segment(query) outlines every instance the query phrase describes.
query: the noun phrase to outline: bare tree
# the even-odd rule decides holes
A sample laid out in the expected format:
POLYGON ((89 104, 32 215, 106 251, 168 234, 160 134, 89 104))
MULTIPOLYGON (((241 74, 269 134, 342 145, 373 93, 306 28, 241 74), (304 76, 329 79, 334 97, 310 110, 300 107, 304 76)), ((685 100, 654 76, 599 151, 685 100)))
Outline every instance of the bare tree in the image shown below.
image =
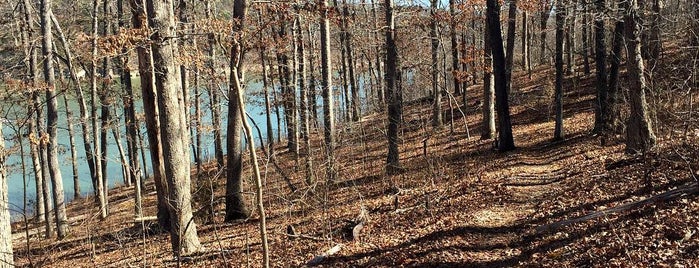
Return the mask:
POLYGON ((431 66, 432 85, 433 103, 433 108, 432 125, 435 127, 440 127, 443 123, 441 103, 441 92, 439 88, 439 69, 438 58, 439 40, 437 35, 438 25, 437 18, 438 0, 431 0, 431 4, 430 13, 431 17, 430 24, 431 58, 432 59, 431 66))
POLYGON ((559 140, 563 138, 563 112, 562 108, 563 86, 563 55, 564 29, 566 14, 565 7, 563 1, 565 0, 556 0, 556 33, 555 40, 556 44, 555 59, 556 76, 555 81, 555 98, 554 102, 556 114, 554 136, 554 140, 559 140))

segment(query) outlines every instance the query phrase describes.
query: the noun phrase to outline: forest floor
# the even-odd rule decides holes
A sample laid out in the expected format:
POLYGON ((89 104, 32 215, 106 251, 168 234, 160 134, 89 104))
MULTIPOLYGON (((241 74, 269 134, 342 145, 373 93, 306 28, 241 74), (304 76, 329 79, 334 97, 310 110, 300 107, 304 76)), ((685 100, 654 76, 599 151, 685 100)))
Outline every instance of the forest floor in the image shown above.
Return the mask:
MULTIPOLYGON (((567 76, 564 90, 565 140, 553 142, 554 114, 552 107, 552 71, 547 67, 537 67, 531 80, 523 73, 516 73, 510 100, 516 151, 502 153, 492 150, 492 140, 480 141, 480 108, 475 107, 482 91, 481 85, 469 87, 468 104, 453 112, 453 132, 449 125, 452 112, 446 111, 446 126, 435 131, 430 124, 431 104, 418 102, 406 103, 400 150, 404 173, 390 176, 384 175, 386 140, 383 130, 387 121, 384 113, 367 114, 360 122, 340 125, 338 153, 339 182, 327 185, 321 177, 324 171, 322 133, 313 132, 313 161, 317 184, 306 185, 302 158, 299 163, 280 143, 276 145, 278 170, 262 156, 267 224, 272 267, 301 267, 316 256, 341 243, 340 250, 322 261, 320 267, 347 267, 590 266, 663 266, 684 267, 699 266, 699 201, 694 184, 699 176, 699 130, 695 124, 683 129, 680 121, 661 118, 656 126, 658 147, 644 156, 624 154, 623 136, 610 138, 601 147, 601 138, 591 133, 594 120, 594 74, 567 76), (358 239, 351 240, 347 227, 364 210, 368 220, 358 239), (555 223, 579 218, 598 211, 600 216, 559 226, 555 223), (634 203, 674 189, 681 192, 666 198, 655 198, 643 203, 634 203), (299 190, 292 192, 280 175, 280 169, 299 190), (294 239, 286 235, 288 226, 293 226, 299 236, 294 239), (626 204, 639 204, 620 211, 607 211, 626 204)), ((70 235, 62 241, 38 239, 37 231, 31 232, 28 243, 21 222, 13 227, 16 264, 62 267, 128 267, 175 266, 179 263, 172 255, 168 234, 155 231, 144 231, 134 224, 133 188, 122 187, 111 192, 109 219, 100 221, 92 198, 69 203, 70 235)), ((224 179, 209 165, 206 176, 194 183, 197 195, 209 177, 217 185, 214 222, 197 225, 199 237, 206 250, 200 254, 180 258, 180 264, 186 267, 260 267, 262 256, 256 211, 245 221, 226 223, 222 221, 224 179)), ((145 201, 147 215, 155 216, 155 194, 150 181, 145 201)), ((246 196, 254 201, 252 183, 247 182, 246 196)), ((246 162, 245 178, 251 178, 250 165, 246 162)), ((203 208, 206 201, 193 203, 195 209, 203 208)))

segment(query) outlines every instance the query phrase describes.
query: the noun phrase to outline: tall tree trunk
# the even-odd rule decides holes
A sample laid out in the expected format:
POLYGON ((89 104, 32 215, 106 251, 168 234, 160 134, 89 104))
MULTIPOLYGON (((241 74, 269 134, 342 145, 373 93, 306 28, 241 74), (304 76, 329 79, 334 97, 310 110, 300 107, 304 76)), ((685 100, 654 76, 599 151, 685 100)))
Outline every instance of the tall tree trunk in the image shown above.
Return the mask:
POLYGON ((47 125, 48 139, 47 158, 49 165, 48 171, 51 177, 53 198, 55 205, 54 210, 57 228, 57 234, 59 239, 63 239, 67 235, 68 229, 68 220, 66 210, 62 176, 60 172, 58 157, 57 123, 58 119, 58 115, 55 82, 55 75, 53 65, 53 58, 52 23, 50 19, 52 2, 49 0, 41 0, 41 7, 42 45, 44 72, 44 77, 47 84, 46 96, 47 110, 47 125))
POLYGON ((78 171, 77 164, 77 152, 75 142, 73 124, 72 113, 68 107, 68 102, 67 95, 63 93, 64 108, 65 108, 68 127, 69 139, 71 158, 71 163, 73 178, 73 189, 74 193, 73 195, 73 199, 77 199, 81 198, 81 190, 78 171))
MULTIPOLYGON (((223 141, 221 132, 222 130, 221 125, 220 96, 218 90, 216 75, 219 72, 216 69, 215 59, 216 55, 216 34, 210 31, 207 35, 208 44, 207 49, 207 58, 206 65, 208 66, 210 78, 210 82, 208 85, 208 91, 209 95, 212 121, 213 126, 214 146, 215 158, 220 169, 225 167, 223 149, 223 141)), ((213 19, 211 3, 211 0, 205 2, 205 15, 206 19, 213 19)))
POLYGON ((431 0, 431 7, 430 11, 431 19, 430 25, 431 61, 432 94, 433 96, 433 104, 432 127, 440 127, 443 123, 441 101, 441 92, 439 88, 439 69, 438 58, 439 40, 437 36, 437 18, 438 0, 431 0))
MULTIPOLYGON (((377 45, 375 47, 375 62, 377 74, 377 78, 383 74, 382 67, 382 60, 384 57, 382 56, 383 50, 383 46, 379 44, 381 43, 379 31, 379 25, 378 18, 376 10, 376 0, 371 0, 371 6, 372 18, 374 26, 374 30, 373 31, 374 35, 374 39, 377 45)), ((384 83, 379 82, 379 87, 377 91, 378 104, 379 110, 383 110, 383 108, 386 103, 386 98, 387 94, 385 90, 385 87, 384 83)))
POLYGON ((488 23, 486 23, 483 33, 484 56, 483 81, 483 94, 482 117, 481 140, 485 140, 494 138, 496 133, 495 110, 495 84, 493 70, 493 63, 491 43, 491 36, 488 23))
MULTIPOLYGON (((104 195, 104 186, 102 176, 104 175, 102 172, 102 157, 101 148, 99 145, 100 141, 97 118, 97 108, 98 104, 97 99, 98 94, 97 85, 97 49, 99 0, 93 0, 92 35, 92 52, 90 77, 91 101, 92 137, 94 141, 93 145, 95 160, 95 176, 93 176, 93 185, 97 184, 95 195, 98 196, 100 212, 100 218, 104 220, 107 216, 107 201, 104 195)), ((89 134, 85 134, 87 137, 89 134)))
POLYGON ((556 70, 555 87, 555 98, 554 103, 556 114, 554 136, 554 140, 562 140, 564 135, 563 130, 563 112, 562 108, 563 88, 563 54, 564 30, 566 13, 563 0, 556 0, 557 4, 556 11, 556 45, 555 66, 556 70))
POLYGON ((593 132, 600 133, 606 132, 605 125, 605 119, 607 115, 605 115, 608 94, 607 81, 607 66, 606 62, 607 58, 605 37, 606 37, 604 20, 601 15, 606 11, 605 0, 595 0, 595 5, 596 13, 594 25, 595 37, 596 85, 597 92, 595 106, 595 122, 593 132))
MULTIPOLYGON (((104 57, 102 64, 102 91, 99 93, 101 113, 101 128, 99 128, 100 138, 100 150, 101 174, 103 182, 103 186, 105 205, 107 215, 109 215, 109 177, 107 173, 108 157, 108 130, 111 129, 111 115, 110 108, 112 105, 109 93, 111 90, 111 76, 110 72, 112 63, 109 57, 104 57)), ((109 7, 109 1, 103 1, 103 13, 104 19, 102 29, 102 36, 106 36, 110 34, 111 30, 109 18, 110 14, 109 7)))
POLYGON ((506 71, 506 61, 504 53, 500 21, 500 7, 497 0, 487 0, 487 21, 490 34, 490 44, 493 55, 493 62, 495 81, 495 91, 496 105, 498 120, 498 149, 501 151, 507 151, 515 149, 512 131, 510 116, 506 80, 507 82, 506 71))
POLYGON ((330 25, 328 17, 328 4, 327 0, 318 0, 321 8, 321 25, 320 29, 321 47, 321 68, 322 82, 321 80, 323 104, 324 137, 327 159, 327 169, 326 174, 328 182, 334 182, 337 177, 337 171, 335 165, 334 153, 335 141, 334 97, 332 86, 332 76, 330 42, 330 25))
POLYGON ((539 53, 540 59, 540 63, 543 64, 547 62, 546 53, 546 49, 547 45, 546 43, 547 23, 549 19, 550 14, 553 7, 553 1, 546 1, 541 1, 540 8, 539 7, 540 17, 540 55, 539 53))
MULTIPOLYGON (((171 230, 169 202, 169 186, 165 181, 166 176, 163 161, 163 151, 160 134, 160 111, 157 104, 157 92, 156 92, 152 51, 150 46, 140 46, 136 47, 139 65, 139 72, 141 80, 142 98, 150 155, 151 163, 157 196, 157 216, 160 227, 166 230, 171 230)), ((149 30, 147 19, 146 5, 144 0, 129 0, 132 13, 132 22, 135 29, 149 30)))
MULTIPOLYGON (((240 37, 236 37, 231 52, 230 67, 230 80, 228 114, 227 139, 227 143, 226 194, 225 192, 226 211, 225 220, 229 221, 247 218, 249 215, 243 196, 242 177, 242 132, 242 123, 244 107, 237 107, 244 104, 243 100, 237 99, 243 96, 237 92, 243 92, 243 89, 238 89, 239 84, 234 83, 235 79, 242 77, 243 55, 242 47, 240 37)), ((243 29, 247 4, 245 0, 235 0, 233 11, 235 22, 233 28, 233 33, 238 33, 243 29)), ((253 142, 251 139, 247 142, 253 142)))
POLYGON ((14 267, 13 256, 11 223, 9 208, 8 190, 5 165, 7 153, 5 149, 2 127, 2 120, 0 120, 0 266, 5 267, 14 267))
POLYGON ((305 160, 306 182, 309 186, 314 182, 312 162, 312 154, 310 140, 309 114, 308 110, 309 106, 308 99, 308 95, 307 91, 309 90, 305 83, 306 76, 305 63, 305 51, 303 33, 302 27, 303 21, 299 14, 296 17, 296 40, 298 65, 297 80, 297 85, 299 89, 301 99, 300 100, 301 132, 304 133, 303 138, 303 144, 305 152, 305 160))
POLYGON ((386 170, 387 174, 395 174, 401 172, 403 169, 400 163, 399 150, 399 134, 402 118, 402 90, 399 84, 400 76, 398 54, 396 42, 396 33, 394 16, 393 12, 394 8, 393 0, 385 0, 386 36, 386 44, 387 54, 386 59, 385 78, 388 100, 388 149, 386 170))
MULTIPOLYGON (((575 46, 575 24, 577 13, 576 11, 577 9, 573 7, 572 16, 566 16, 565 21, 566 28, 565 33, 565 45, 566 61, 567 65, 566 74, 571 75, 575 72, 575 59, 574 54, 575 46)), ((574 0, 571 1, 575 4, 574 0)))
POLYGON ((154 33, 151 37, 152 43, 152 53, 158 104, 163 157, 163 162, 165 169, 165 176, 169 189, 168 202, 170 210, 171 228, 170 235, 173 252, 178 256, 190 254, 199 251, 201 247, 197 234, 197 229, 192 216, 190 184, 190 171, 189 134, 186 127, 185 109, 182 92, 179 88, 180 83, 176 65, 176 60, 178 47, 176 40, 170 37, 175 36, 175 18, 173 0, 159 1, 146 0, 149 22, 153 26, 154 33))
MULTIPOLYGON (((45 207, 43 195, 43 180, 42 167, 39 155, 39 147, 38 143, 39 133, 37 125, 37 119, 42 110, 37 109, 39 97, 37 90, 32 90, 30 99, 27 108, 30 152, 35 179, 36 195, 36 200, 35 220, 39 222, 43 221, 45 216, 45 207)), ((22 5, 23 16, 22 17, 22 24, 25 28, 22 42, 25 50, 25 63, 27 66, 27 83, 34 88, 39 83, 39 79, 37 57, 37 51, 33 39, 35 35, 35 28, 33 22, 33 8, 29 0, 23 0, 22 5)))
POLYGON ((506 89, 509 95, 511 87, 511 81, 513 65, 514 55, 516 24, 517 4, 517 0, 510 0, 508 16, 508 30, 506 44, 506 89))
POLYGON ((353 33, 348 29, 349 25, 348 21, 350 16, 349 9, 349 5, 347 4, 347 0, 343 0, 343 18, 342 22, 344 35, 344 45, 347 56, 347 72, 350 89, 351 99, 351 121, 358 121, 361 114, 361 104, 359 98, 359 89, 355 73, 355 56, 352 47, 353 33))
POLYGON ((656 137, 654 133, 650 117, 649 106, 646 101, 645 95, 647 90, 646 80, 644 76, 644 72, 645 68, 642 56, 640 35, 641 33, 639 9, 637 0, 632 0, 623 4, 626 10, 624 20, 628 49, 627 69, 629 75, 630 115, 627 124, 627 131, 626 152, 631 153, 644 152, 651 149, 656 144, 656 137))
POLYGON ((522 63, 522 67, 529 72, 531 72, 529 62, 529 49, 528 42, 530 33, 528 27, 528 13, 525 9, 522 12, 522 24, 521 45, 522 55, 521 59, 522 63))
POLYGON ((602 129, 612 133, 618 133, 621 125, 617 102, 618 102, 620 92, 619 79, 619 70, 621 66, 622 49, 624 34, 624 20, 617 20, 615 26, 612 42, 611 63, 609 74, 609 83, 607 87, 607 95, 603 105, 604 111, 602 111, 603 123, 602 129))
POLYGON ((582 0, 583 9, 582 36, 582 48, 583 64, 584 72, 586 75, 590 74, 589 51, 589 19, 590 15, 588 12, 588 4, 586 0, 582 0))
POLYGON ((308 97, 310 113, 310 118, 312 124, 317 128, 319 119, 318 117, 317 96, 316 90, 317 88, 317 84, 315 64, 316 56, 315 37, 311 27, 315 23, 308 23, 308 27, 309 45, 310 45, 309 52, 309 72, 310 76, 309 83, 308 97))
MULTIPOLYGON (((260 46, 259 49, 261 65, 263 74, 262 75, 262 79, 263 85, 265 106, 266 126, 266 131, 268 147, 268 152, 270 156, 274 155, 274 139, 273 126, 271 116, 271 107, 269 87, 268 78, 269 80, 269 74, 267 66, 266 54, 266 50, 264 46, 260 46)), ((258 22, 260 26, 263 25, 262 20, 262 13, 258 18, 258 22)), ((262 35, 260 35, 259 43, 263 43, 262 35)))
MULTIPOLYGON (((453 78, 454 94, 458 96, 462 94, 461 85, 459 79, 459 66, 460 68, 459 60, 460 60, 457 36, 456 10, 455 0, 449 0, 450 24, 451 49, 452 63, 452 74, 453 78)), ((466 42, 463 39, 462 42, 466 42)))

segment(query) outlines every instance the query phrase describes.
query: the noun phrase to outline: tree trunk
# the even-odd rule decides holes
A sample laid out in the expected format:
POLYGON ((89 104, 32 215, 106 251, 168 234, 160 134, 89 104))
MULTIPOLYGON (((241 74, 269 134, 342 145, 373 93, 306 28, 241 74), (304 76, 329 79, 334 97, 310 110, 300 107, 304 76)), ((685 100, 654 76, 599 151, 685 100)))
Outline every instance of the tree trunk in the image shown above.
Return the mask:
POLYGON ((645 95, 647 88, 644 72, 645 66, 642 58, 640 32, 641 34, 639 9, 637 0, 630 0, 630 3, 624 3, 626 14, 624 19, 628 48, 627 68, 629 76, 630 114, 627 124, 627 132, 626 151, 629 153, 635 153, 644 152, 651 149, 656 144, 656 138, 653 129, 648 106, 645 95))
POLYGON ((394 7, 393 0, 385 0, 386 36, 386 43, 387 55, 386 57, 385 80, 388 98, 388 149, 386 170, 387 174, 393 174, 400 173, 403 169, 400 163, 399 150, 399 134, 402 118, 402 91, 399 84, 400 76, 397 45, 396 44, 396 31, 393 11, 394 7))
MULTIPOLYGON (((98 93, 97 88, 97 51, 98 13, 99 1, 95 0, 93 2, 92 35, 93 39, 91 44, 92 48, 91 68, 90 77, 91 101, 92 137, 94 141, 93 145, 95 160, 95 176, 93 176, 93 185, 96 185, 96 190, 95 195, 99 198, 100 218, 104 220, 107 216, 107 201, 104 195, 104 189, 102 167, 102 159, 101 147, 99 146, 100 140, 98 135, 97 110, 98 105, 97 100, 98 93)), ((90 135, 86 133, 85 136, 90 135)))
POLYGON ((589 27, 589 19, 590 15, 588 12, 588 7, 587 3, 583 0, 582 4, 583 6, 582 38, 583 65, 584 71, 586 75, 590 74, 589 51, 589 35, 588 31, 589 27))
POLYGON ((77 199, 81 198, 81 191, 78 171, 77 164, 77 152, 75 143, 74 132, 73 126, 72 113, 68 107, 68 102, 66 94, 63 94, 64 105, 66 113, 68 127, 70 149, 71 157, 71 163, 73 178, 73 191, 74 189, 73 199, 77 199))
MULTIPOLYGON (((237 99, 243 95, 237 93, 244 91, 235 87, 241 86, 235 84, 234 80, 242 76, 243 56, 242 46, 240 44, 242 40, 235 39, 231 52, 230 67, 230 80, 228 113, 227 144, 226 192, 225 197, 226 209, 225 221, 230 221, 247 218, 249 215, 243 196, 242 163, 242 123, 244 107, 238 107, 238 105, 243 105, 244 101, 237 99)), ((234 17, 238 22, 234 23, 233 32, 239 32, 243 27, 247 4, 245 0, 235 0, 233 9, 234 17)), ((253 142, 251 139, 247 142, 253 142)))
MULTIPOLYGON (((565 36, 565 45, 566 61, 567 65, 566 74, 571 75, 575 72, 575 59, 574 55, 575 45, 575 28, 576 10, 577 9, 573 8, 572 16, 566 16, 564 24, 566 25, 565 36)), ((563 3, 563 8, 566 8, 563 3)))
POLYGON ((432 121, 432 127, 441 127, 443 123, 441 101, 441 92, 439 88, 439 69, 438 58, 439 40, 437 36, 437 14, 438 4, 437 0, 431 0, 430 17, 431 17, 430 24, 431 61, 432 95, 433 98, 432 121))
POLYGON ((318 126, 319 118, 318 119, 317 95, 316 91, 317 87, 316 71, 315 66, 316 56, 315 37, 311 27, 314 23, 308 23, 308 32, 310 49, 309 50, 309 71, 310 75, 308 95, 308 99, 310 103, 309 107, 310 111, 310 117, 312 124, 316 127, 318 126))
MULTIPOLYGON (((462 93, 461 85, 459 79, 459 66, 460 68, 459 60, 460 62, 458 43, 457 36, 457 32, 456 11, 455 0, 449 0, 450 24, 451 49, 452 63, 452 74, 453 80, 454 94, 457 96, 461 95, 462 93)), ((462 42, 466 42, 463 39, 462 42)))
MULTIPOLYGON (((101 163, 101 174, 103 181, 103 186, 105 205, 107 215, 109 215, 109 177, 107 172, 108 160, 108 130, 112 128, 110 107, 113 105, 109 94, 111 90, 111 72, 112 64, 109 57, 104 57, 102 64, 102 91, 99 93, 101 113, 101 128, 99 128, 100 138, 100 151, 101 155, 100 159, 101 163)), ((103 7, 103 13, 104 19, 102 29, 102 36, 108 36, 111 31, 110 22, 108 19, 111 15, 109 11, 109 2, 104 0, 103 7)))
POLYGON ((494 138, 496 132, 495 111, 495 86, 494 75, 492 70, 493 66, 492 50, 491 45, 491 35, 489 30, 489 26, 486 22, 483 33, 484 52, 483 85, 483 93, 482 116, 481 140, 485 140, 494 138))
MULTIPOLYGON (((160 227, 166 230, 171 230, 169 203, 168 199, 169 193, 168 185, 165 181, 165 172, 163 162, 163 151, 160 134, 160 111, 157 104, 157 94, 155 86, 155 82, 152 49, 148 46, 140 46, 136 48, 139 64, 139 72, 141 80, 141 84, 143 105, 150 155, 151 163, 157 196, 157 216, 160 227)), ((148 30, 145 0, 129 0, 133 16, 132 22, 135 29, 148 30)))
POLYGON ((595 122, 593 132, 602 133, 607 131, 605 119, 607 116, 605 113, 608 93, 607 82, 607 66, 606 62, 607 58, 606 45, 605 36, 606 38, 605 27, 605 23, 602 14, 606 11, 605 0, 595 0, 596 15, 594 24, 595 38, 596 87, 597 91, 595 106, 595 122))
POLYGON ((529 67, 529 50, 528 43, 529 37, 528 20, 528 13, 525 9, 522 12, 522 25, 521 42, 522 58, 521 56, 522 65, 523 69, 528 70, 526 71, 531 72, 530 68, 529 67))
POLYGON ((563 0, 557 0, 556 15, 556 45, 555 66, 556 70, 555 87, 555 98, 554 103, 556 115, 555 121, 554 140, 562 140, 564 135, 563 130, 562 100, 563 96, 563 54, 564 30, 566 13, 563 0))
POLYGON ((2 127, 2 120, 0 120, 0 238, 0 266, 5 267, 14 267, 13 256, 11 223, 9 208, 8 189, 6 175, 5 162, 7 155, 5 148, 2 127))
POLYGON ((178 256, 190 254, 199 251, 201 247, 197 234, 197 229, 192 216, 190 184, 190 171, 189 134, 186 130, 185 110, 182 92, 179 88, 180 83, 176 65, 176 60, 178 47, 176 40, 168 37, 175 36, 175 14, 173 14, 173 0, 159 1, 146 0, 150 24, 154 25, 154 33, 151 37, 152 43, 152 53, 158 104, 163 157, 163 164, 165 168, 165 176, 169 189, 168 202, 170 210, 171 228, 170 235, 173 252, 178 256))
POLYGON ((326 174, 328 182, 335 182, 337 175, 334 158, 335 136, 334 101, 334 96, 332 86, 332 76, 330 42, 330 25, 328 17, 328 4, 327 0, 319 0, 321 11, 321 27, 320 31, 321 45, 321 69, 322 81, 321 81, 323 104, 324 137, 327 159, 327 167, 326 174))
MULTIPOLYGON (((221 131, 222 131, 221 124, 221 112, 220 108, 221 104, 218 88, 216 74, 219 72, 216 69, 215 59, 216 55, 216 34, 210 31, 207 35, 208 46, 207 47, 207 59, 206 64, 209 70, 210 82, 208 85, 208 91, 210 102, 214 141, 214 151, 216 160, 219 168, 225 168, 225 157, 223 153, 223 141, 221 131)), ((213 1, 206 1, 205 6, 205 15, 206 19, 213 19, 211 3, 213 1)))
POLYGON ((307 91, 309 90, 305 84, 306 75, 305 64, 305 50, 302 26, 303 22, 299 14, 296 17, 296 40, 298 65, 297 80, 297 85, 300 93, 301 131, 305 135, 302 135, 305 154, 305 160, 306 182, 310 186, 314 181, 312 163, 312 154, 309 134, 310 130, 309 126, 308 97, 307 91))
POLYGON ((58 115, 55 82, 55 76, 53 64, 53 58, 52 23, 50 19, 52 2, 49 0, 41 0, 42 47, 44 71, 44 77, 47 84, 46 96, 47 110, 47 127, 48 137, 47 160, 49 164, 48 170, 51 177, 53 198, 55 205, 54 211, 57 227, 57 234, 59 239, 65 238, 68 231, 68 220, 67 216, 62 177, 59 166, 58 157, 57 125, 58 115))
POLYGON ((618 133, 621 125, 617 102, 618 102, 620 92, 619 79, 619 71, 621 64, 622 50, 624 34, 624 20, 617 20, 615 26, 612 42, 611 61, 609 79, 609 83, 607 87, 607 97, 603 104, 602 118, 603 122, 602 129, 612 133, 618 133))
POLYGON ((547 23, 549 19, 550 14, 553 7, 553 2, 549 5, 547 1, 541 1, 539 12, 540 12, 540 56, 540 63, 543 64, 547 62, 546 53, 546 43, 547 23))
POLYGON ((517 0, 510 0, 509 6, 508 19, 508 30, 506 44, 506 89, 509 95, 511 88, 511 81, 513 65, 514 55, 516 24, 517 4, 517 0))
POLYGON ((495 95, 499 129, 498 130, 498 139, 497 146, 500 151, 509 151, 515 149, 511 125, 507 88, 506 61, 502 44, 502 37, 500 21, 500 8, 497 0, 487 0, 487 21, 490 34, 490 44, 493 55, 493 62, 495 81, 495 95))
MULTIPOLYGON (((382 52, 383 46, 379 45, 381 41, 380 42, 379 25, 378 18, 376 10, 376 0, 371 0, 371 6, 372 18, 374 25, 374 39, 377 45, 375 47, 375 62, 377 73, 377 78, 383 74, 382 67, 382 58, 383 60, 382 52)), ((379 109, 383 111, 383 108, 386 103, 386 99, 387 93, 386 94, 384 83, 379 82, 379 87, 377 91, 378 105, 379 109)))

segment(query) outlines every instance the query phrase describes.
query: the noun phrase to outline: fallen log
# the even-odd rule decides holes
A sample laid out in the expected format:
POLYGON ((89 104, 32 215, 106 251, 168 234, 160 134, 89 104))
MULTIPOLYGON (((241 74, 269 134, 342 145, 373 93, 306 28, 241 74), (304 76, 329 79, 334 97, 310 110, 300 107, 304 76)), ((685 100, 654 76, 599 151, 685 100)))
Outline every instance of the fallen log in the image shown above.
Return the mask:
POLYGON ((566 226, 609 215, 638 208, 652 203, 668 201, 683 196, 699 193, 699 184, 696 182, 690 182, 679 187, 654 196, 649 197, 645 199, 625 204, 615 207, 591 213, 582 217, 556 222, 540 226, 535 229, 535 234, 538 235, 555 231, 566 226))
POLYGON ((321 263, 330 256, 338 252, 342 249, 343 244, 338 244, 328 250, 322 254, 318 255, 311 260, 305 265, 309 266, 313 266, 317 265, 321 263))

